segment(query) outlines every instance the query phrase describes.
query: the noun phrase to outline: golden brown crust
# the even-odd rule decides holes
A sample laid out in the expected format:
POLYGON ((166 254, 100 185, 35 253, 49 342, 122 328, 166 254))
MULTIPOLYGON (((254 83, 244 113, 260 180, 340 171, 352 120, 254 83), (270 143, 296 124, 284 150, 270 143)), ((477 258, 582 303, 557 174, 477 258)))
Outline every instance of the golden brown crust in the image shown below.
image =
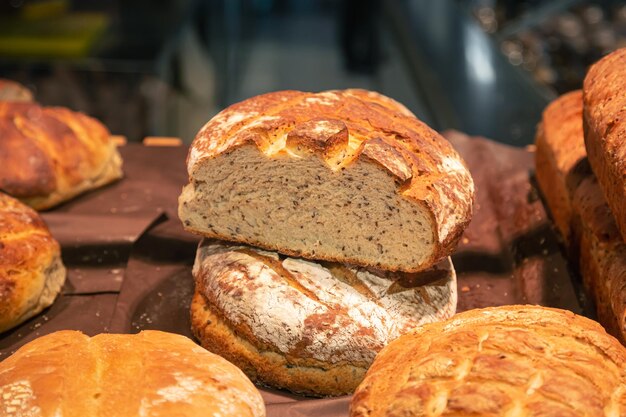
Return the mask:
POLYGON ((121 178, 121 159, 107 129, 95 119, 63 108, 53 107, 42 107, 35 103, 0 101, 0 166, 4 167, 0 173, 0 190, 10 194, 38 210, 52 207, 81 193, 121 178))
POLYGON ((536 176, 544 197, 547 201, 554 221, 566 243, 570 242, 572 214, 571 199, 572 191, 577 186, 580 179, 575 176, 574 168, 586 157, 586 153, 583 140, 582 115, 582 92, 578 90, 562 96, 548 105, 543 114, 541 123, 538 128, 536 138, 536 176), (578 137, 582 140, 572 140, 578 137))
MULTIPOLYGON (((460 157, 448 142, 394 101, 379 94, 362 90, 335 90, 315 94, 296 91, 283 91, 257 96, 227 108, 205 125, 198 134, 191 147, 187 162, 190 182, 205 160, 212 159, 246 144, 253 144, 268 157, 291 156, 298 153, 298 145, 304 145, 323 159, 331 170, 347 169, 362 157, 370 159, 386 169, 398 181, 398 191, 403 197, 424 207, 433 217, 435 250, 430 260, 421 269, 426 268, 451 253, 471 217, 474 189, 470 174, 460 157), (346 143, 340 123, 346 126, 348 135, 347 147, 340 147, 346 143), (288 137, 293 130, 297 132, 298 140, 288 137), (327 126, 320 126, 319 120, 326 121, 327 126)), ((275 248, 281 251, 289 251, 289 248, 275 248)))
POLYGON ((7 195, 0 193, 0 332, 8 330, 43 310, 51 304, 60 290, 65 279, 65 270, 61 262, 59 245, 50 234, 46 225, 35 211, 7 195))
POLYGON ((281 258, 276 254, 254 248, 204 240, 199 248, 193 270, 196 283, 196 295, 192 304, 192 329, 204 347, 227 358, 241 368, 252 378, 270 385, 315 395, 338 395, 352 392, 377 353, 391 340, 427 322, 441 320, 452 316, 456 309, 456 277, 449 259, 442 261, 437 267, 422 273, 406 274, 374 272, 338 264, 311 262, 300 259, 281 258))
POLYGON ((470 415, 495 416, 626 416, 626 351, 617 341, 606 333, 599 324, 568 311, 534 306, 505 306, 467 311, 443 322, 425 325, 411 334, 400 337, 391 343, 380 353, 353 397, 350 410, 351 417, 470 415))
POLYGON ((585 143, 590 164, 604 192, 605 197, 614 215, 623 240, 626 240, 626 95, 622 93, 626 87, 626 48, 622 48, 606 56, 591 67, 585 78, 583 90, 584 94, 584 119, 585 143))
POLYGON ((330 368, 322 362, 311 359, 287 358, 260 344, 256 346, 236 333, 232 329, 217 313, 213 312, 202 295, 196 290, 191 305, 191 315, 192 331, 203 347, 225 358, 239 367, 253 382, 268 383, 277 388, 286 388, 297 393, 316 396, 336 396, 352 393, 362 379, 365 374, 367 367, 344 363, 330 368))
POLYGON ((61 331, 37 339, 24 346, 0 364, 0 415, 8 417, 29 416, 47 417, 72 416, 108 417, 167 416, 226 416, 265 417, 265 409, 261 395, 240 370, 219 356, 211 354, 183 336, 157 331, 146 331, 133 335, 103 334, 91 338, 79 332, 61 331))

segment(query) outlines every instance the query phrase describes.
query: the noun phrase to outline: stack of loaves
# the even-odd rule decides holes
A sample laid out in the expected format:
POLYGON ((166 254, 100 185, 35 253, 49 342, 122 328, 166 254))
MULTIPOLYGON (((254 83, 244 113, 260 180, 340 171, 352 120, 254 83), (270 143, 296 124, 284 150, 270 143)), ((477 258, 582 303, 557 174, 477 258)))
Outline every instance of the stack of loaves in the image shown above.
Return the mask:
POLYGON ((257 96, 225 109, 205 125, 192 144, 187 161, 189 182, 179 199, 179 215, 186 229, 206 237, 199 247, 193 272, 197 286, 191 309, 193 331, 203 346, 235 363, 254 381, 311 395, 339 395, 353 392, 378 352, 393 339, 425 323, 443 320, 454 314, 456 307, 456 276, 449 257, 471 217, 474 183, 463 161, 446 140, 413 116, 404 106, 380 94, 359 90, 312 93, 285 91, 257 96))
POLYGON ((626 344, 626 100, 626 49, 621 49, 607 56, 591 67, 585 79, 583 90, 568 93, 549 105, 545 111, 537 134, 536 173, 539 184, 552 215, 573 259, 577 261, 586 289, 594 298, 599 320, 609 332, 626 344))

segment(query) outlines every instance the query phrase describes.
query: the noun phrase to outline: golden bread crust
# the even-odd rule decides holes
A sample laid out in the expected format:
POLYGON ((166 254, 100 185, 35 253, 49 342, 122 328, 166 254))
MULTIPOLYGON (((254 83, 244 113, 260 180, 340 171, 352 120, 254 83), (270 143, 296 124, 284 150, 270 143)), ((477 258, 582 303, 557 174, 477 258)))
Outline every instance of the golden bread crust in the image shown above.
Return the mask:
POLYGON ((40 312, 51 304, 61 289, 65 280, 65 269, 61 261, 59 244, 50 234, 46 225, 35 210, 0 192, 0 332, 10 329, 40 312))
POLYGON ((38 210, 46 209, 65 201, 85 191, 102 186, 122 177, 121 158, 114 143, 110 139, 110 133, 100 122, 88 116, 59 107, 44 107, 32 102, 0 101, 0 166, 4 167, 0 173, 0 190, 12 195, 38 210))
POLYGON ((467 415, 496 416, 626 416, 626 352, 619 342, 607 334, 599 324, 569 311, 527 305, 523 306, 507 306, 467 311, 443 322, 429 324, 392 342, 380 353, 353 397, 350 410, 351 417, 467 415))
POLYGON ((211 354, 183 336, 157 331, 145 331, 135 335, 101 334, 91 338, 79 332, 61 331, 37 339, 24 346, 0 364, 0 415, 9 417, 26 416, 50 417, 65 416, 115 417, 218 416, 265 417, 265 409, 261 395, 240 370, 219 356, 211 354))
POLYGON ((623 240, 626 241, 626 96, 623 92, 626 88, 626 48, 622 48, 606 56, 591 67, 586 75, 583 88, 584 98, 584 112, 583 116, 585 143, 590 164, 603 191, 608 204, 614 216, 623 240))

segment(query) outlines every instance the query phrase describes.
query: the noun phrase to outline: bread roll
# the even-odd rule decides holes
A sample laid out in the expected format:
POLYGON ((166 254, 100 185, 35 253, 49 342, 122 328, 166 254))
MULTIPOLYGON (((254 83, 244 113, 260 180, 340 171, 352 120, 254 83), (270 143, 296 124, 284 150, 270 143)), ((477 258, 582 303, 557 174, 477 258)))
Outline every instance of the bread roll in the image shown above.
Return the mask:
POLYGON ((446 140, 416 118, 400 104, 379 94, 360 90, 344 90, 314 94, 295 91, 284 91, 257 96, 225 109, 202 128, 192 144, 187 161, 190 184, 185 187, 179 200, 179 215, 187 230, 210 237, 253 245, 293 256, 346 263, 394 271, 415 272, 426 269, 451 253, 471 217, 474 189, 472 179, 463 161, 446 140))
POLYGON ((384 273, 336 264, 281 257, 275 253, 244 246, 234 246, 214 241, 205 241, 199 249, 193 271, 196 281, 196 290, 191 309, 193 331, 203 346, 235 363, 253 380, 273 386, 311 395, 337 395, 351 393, 358 384, 378 351, 390 341, 422 324, 447 318, 454 314, 457 300, 456 279, 451 261, 447 258, 431 270, 419 273, 384 273))
POLYGON ((582 91, 578 90, 563 95, 549 104, 543 113, 541 122, 537 130, 536 141, 536 177, 540 187, 544 191, 543 195, 548 204, 553 220, 566 243, 571 242, 572 208, 572 199, 573 191, 580 180, 576 175, 575 169, 586 156, 583 134, 582 117, 582 91))
POLYGON ((539 184, 554 220, 565 239, 572 263, 578 267, 582 276, 585 288, 595 302, 598 319, 607 330, 621 341, 626 344, 626 247, 617 228, 615 220, 607 204, 599 184, 589 167, 584 146, 582 119, 583 102, 581 92, 574 92, 560 97, 546 108, 537 136, 536 173, 539 184))
POLYGON ((7 417, 136 417, 147 416, 224 417, 228 416, 249 417, 265 417, 265 408, 260 394, 240 370, 225 360, 204 350, 183 336, 155 331, 145 331, 135 335, 102 334, 91 338, 79 332, 61 331, 37 339, 20 348, 15 354, 0 363, 0 415, 7 417))
POLYGON ((99 187, 122 177, 121 158, 114 143, 110 139, 110 133, 100 122, 88 116, 59 107, 44 107, 32 102, 3 101, 0 96, 0 189, 38 210, 47 209, 72 198, 83 192, 99 187))
POLYGON ((21 323, 51 305, 64 284, 66 272, 61 260, 59 244, 50 234, 44 222, 35 211, 7 195, 0 193, 0 333, 21 323))
POLYGON ((351 417, 433 416, 626 416, 626 351, 615 339, 605 333, 599 324, 569 311, 532 306, 506 306, 466 311, 446 321, 427 325, 397 339, 380 352, 352 399, 350 413, 351 417))
POLYGON ((626 241, 626 95, 624 91, 626 87, 626 48, 622 48, 606 56, 590 68, 584 81, 584 120, 585 142, 590 164, 596 176, 621 233, 622 240, 626 241))

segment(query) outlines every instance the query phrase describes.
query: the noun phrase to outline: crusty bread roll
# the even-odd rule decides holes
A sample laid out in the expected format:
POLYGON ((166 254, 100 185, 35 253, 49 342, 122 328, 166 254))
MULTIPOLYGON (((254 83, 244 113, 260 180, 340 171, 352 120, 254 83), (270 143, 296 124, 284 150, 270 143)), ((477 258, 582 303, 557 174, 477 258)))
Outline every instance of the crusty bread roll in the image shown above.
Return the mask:
POLYGON ((614 215, 623 240, 626 241, 626 93, 626 48, 622 48, 606 56, 591 67, 585 78, 583 87, 584 97, 584 119, 585 143, 590 164, 604 192, 605 197, 614 215))
POLYGON ((77 331, 61 331, 34 340, 0 363, 0 415, 7 417, 136 417, 147 416, 224 417, 228 416, 249 417, 265 417, 265 407, 259 392, 239 369, 218 356, 211 354, 183 336, 156 331, 145 331, 135 335, 102 334, 91 338, 77 331))
POLYGON ((623 241, 599 184, 589 168, 584 145, 582 114, 583 105, 581 92, 574 92, 562 96, 549 105, 543 115, 542 123, 538 130, 536 142, 536 177, 553 218, 564 238, 572 262, 578 266, 586 289, 595 302, 598 320, 614 336, 626 344, 626 245, 623 241))
POLYGON ((351 417, 413 416, 626 416, 626 351, 617 341, 606 333, 599 324, 568 311, 534 306, 506 306, 466 311, 447 321, 427 325, 390 343, 377 357, 352 399, 350 413, 351 417))
POLYGON ((0 186, 0 190, 16 197, 37 210, 46 209, 72 198, 83 192, 99 187, 122 177, 121 158, 114 143, 110 139, 110 133, 100 122, 83 114, 57 107, 43 107, 33 102, 3 101, 0 96, 0 186))
POLYGON ((471 217, 474 189, 472 178, 462 160, 447 141, 415 117, 400 104, 379 94, 360 90, 344 90, 314 94, 295 91, 284 91, 257 96, 227 108, 206 124, 194 139, 187 161, 190 182, 180 196, 179 215, 187 230, 207 236, 256 246, 294 256, 347 263, 394 271, 416 272, 428 268, 451 253, 471 217))
POLYGON ((541 122, 538 127, 536 138, 536 178, 547 202, 553 219, 565 242, 570 242, 571 238, 572 210, 572 191, 578 184, 579 179, 576 175, 575 168, 586 156, 586 152, 583 137, 582 114, 582 91, 578 90, 563 95, 548 105, 543 113, 541 122))
POLYGON ((51 305, 64 284, 66 272, 61 260, 59 244, 50 234, 46 225, 35 211, 16 200, 0 192, 0 333, 21 323, 51 305))
POLYGON ((32 93, 30 90, 18 83, 10 80, 0 78, 0 101, 12 101, 21 102, 25 101, 28 102, 33 101, 32 93))
POLYGON ((337 264, 282 257, 275 253, 245 246, 232 246, 218 241, 205 241, 199 248, 193 272, 196 280, 196 290, 191 309, 193 331, 204 347, 223 356, 237 365, 252 379, 270 385, 312 395, 337 395, 351 393, 361 380, 377 352, 391 340, 422 324, 445 319, 454 314, 457 300, 455 272, 448 257, 428 271, 417 273, 370 272, 364 269, 337 264))

